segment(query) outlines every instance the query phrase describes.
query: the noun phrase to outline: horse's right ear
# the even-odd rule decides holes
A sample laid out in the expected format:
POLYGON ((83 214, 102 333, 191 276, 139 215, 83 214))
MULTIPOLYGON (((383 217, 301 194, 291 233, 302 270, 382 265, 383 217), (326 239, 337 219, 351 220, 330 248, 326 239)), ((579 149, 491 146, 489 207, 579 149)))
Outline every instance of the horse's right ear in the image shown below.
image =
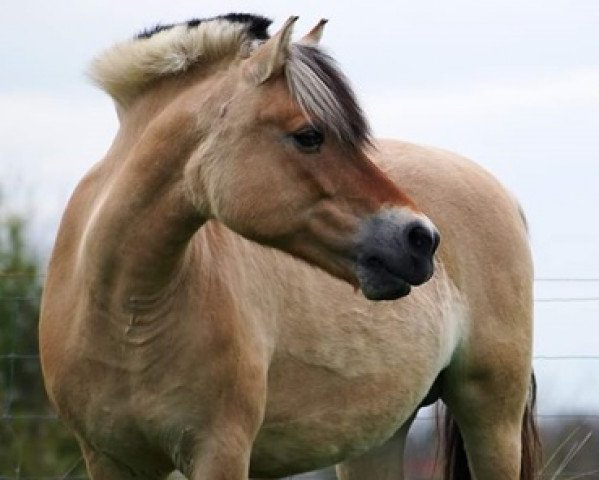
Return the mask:
POLYGON ((244 68, 244 75, 247 80, 254 85, 258 85, 263 83, 270 78, 282 72, 285 63, 289 54, 289 48, 293 26, 299 17, 295 16, 291 16, 277 33, 255 50, 245 62, 244 68))

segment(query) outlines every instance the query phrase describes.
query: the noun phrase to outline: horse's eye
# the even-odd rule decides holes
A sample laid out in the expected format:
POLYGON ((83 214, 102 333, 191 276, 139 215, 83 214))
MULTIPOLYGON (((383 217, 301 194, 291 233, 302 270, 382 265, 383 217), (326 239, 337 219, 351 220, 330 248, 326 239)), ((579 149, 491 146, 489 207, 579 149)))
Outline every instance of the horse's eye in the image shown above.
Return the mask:
POLYGON ((324 136, 322 132, 312 126, 310 126, 302 129, 295 133, 291 134, 295 144, 300 150, 306 153, 317 153, 324 141, 324 136))

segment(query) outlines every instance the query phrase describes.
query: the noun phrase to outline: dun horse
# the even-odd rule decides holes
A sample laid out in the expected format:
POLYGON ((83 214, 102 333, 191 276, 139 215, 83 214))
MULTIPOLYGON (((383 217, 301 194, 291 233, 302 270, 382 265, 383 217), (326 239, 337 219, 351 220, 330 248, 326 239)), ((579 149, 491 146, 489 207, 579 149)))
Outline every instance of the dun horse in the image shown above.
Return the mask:
POLYGON ((336 464, 339 479, 401 479, 406 433, 420 405, 441 398, 454 416, 456 428, 447 475, 482 480, 532 479, 534 475, 534 433, 530 405, 532 304, 532 268, 525 225, 516 201, 485 171, 455 154, 400 142, 371 140, 367 123, 343 75, 318 45, 324 20, 296 44, 290 40, 294 16, 272 38, 266 34, 270 21, 258 16, 234 14, 156 28, 107 51, 92 64, 91 77, 114 98, 121 127, 107 154, 81 181, 67 206, 53 252, 44 293, 40 329, 41 354, 45 383, 52 403, 78 439, 92 480, 163 479, 176 468, 192 480, 241 480, 249 477, 274 478, 336 464))

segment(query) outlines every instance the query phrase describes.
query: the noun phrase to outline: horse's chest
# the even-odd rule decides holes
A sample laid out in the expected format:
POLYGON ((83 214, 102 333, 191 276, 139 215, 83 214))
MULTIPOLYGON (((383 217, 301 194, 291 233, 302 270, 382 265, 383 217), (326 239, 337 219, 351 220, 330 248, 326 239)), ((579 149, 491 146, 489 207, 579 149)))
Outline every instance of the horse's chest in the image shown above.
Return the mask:
POLYGON ((275 369, 271 378, 266 417, 253 449, 252 464, 260 473, 259 467, 270 469, 280 465, 284 473, 293 465, 298 471, 305 471, 336 463, 344 458, 367 450, 384 442, 399 428, 417 407, 419 395, 401 382, 401 373, 392 373, 345 378, 330 372, 287 364, 284 380, 275 369))
POLYGON ((298 468, 315 468, 367 450, 385 441, 403 424, 416 409, 427 393, 442 366, 444 353, 439 342, 439 320, 424 315, 404 323, 394 315, 377 318, 378 322, 373 322, 371 317, 355 315, 351 318, 344 318, 326 325, 320 324, 312 331, 308 322, 295 327, 282 341, 269 370, 269 393, 265 421, 254 447, 253 466, 266 465, 289 464, 289 459, 297 456, 298 468))

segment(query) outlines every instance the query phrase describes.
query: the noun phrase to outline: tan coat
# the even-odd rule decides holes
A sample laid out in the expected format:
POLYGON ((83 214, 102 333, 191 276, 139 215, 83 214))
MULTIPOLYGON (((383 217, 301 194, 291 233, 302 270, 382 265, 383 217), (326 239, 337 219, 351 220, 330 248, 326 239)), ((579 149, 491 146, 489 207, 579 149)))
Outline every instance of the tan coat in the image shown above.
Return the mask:
POLYGON ((41 355, 46 385, 53 404, 80 441, 92 479, 162 478, 176 467, 193 479, 244 479, 248 476, 277 477, 347 461, 338 468, 342 478, 400 479, 402 447, 411 418, 437 379, 437 391, 453 410, 463 431, 470 462, 479 479, 519 479, 520 431, 530 376, 532 320, 532 266, 525 227, 517 204, 489 173, 453 153, 390 140, 380 141, 368 153, 348 154, 340 147, 324 145, 319 162, 284 149, 293 161, 278 171, 278 157, 267 149, 272 127, 292 132, 304 123, 304 113, 289 101, 285 83, 274 78, 261 87, 243 86, 245 110, 215 93, 239 95, 238 74, 216 69, 191 73, 183 80, 165 80, 120 113, 121 128, 107 156, 82 180, 65 211, 49 269, 40 324, 41 355), (338 250, 356 248, 356 242, 342 242, 375 212, 390 209, 397 209, 397 225, 418 221, 442 234, 433 278, 396 301, 371 302, 356 289, 363 284, 338 250), (225 117, 226 126, 214 134, 205 133, 216 117, 194 122, 199 98, 203 107, 225 117), (315 184, 327 189, 326 201, 311 193, 315 184), (237 140, 218 143, 231 132, 241 131, 237 140), (258 119, 251 129, 241 125, 250 117, 258 119))

